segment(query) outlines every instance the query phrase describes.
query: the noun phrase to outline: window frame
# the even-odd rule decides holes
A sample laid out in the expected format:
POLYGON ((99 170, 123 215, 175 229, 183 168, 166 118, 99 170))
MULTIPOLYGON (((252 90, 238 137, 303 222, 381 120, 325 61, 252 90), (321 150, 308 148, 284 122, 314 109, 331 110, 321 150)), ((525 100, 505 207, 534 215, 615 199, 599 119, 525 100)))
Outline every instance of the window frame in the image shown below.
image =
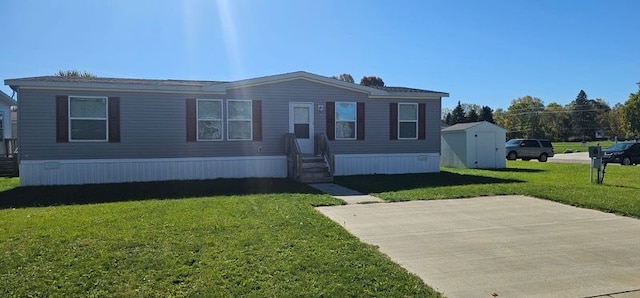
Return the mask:
POLYGON ((253 101, 244 99, 227 99, 226 102, 226 115, 223 115, 223 118, 226 118, 227 125, 226 132, 227 132, 226 137, 226 141, 252 141, 253 139, 253 101), (229 111, 229 107, 231 106, 230 102, 244 102, 248 103, 250 114, 247 119, 231 119, 229 111), (229 132, 230 122, 249 122, 248 130, 249 128, 249 138, 231 138, 229 132))
POLYGON ((196 109, 195 113, 196 113, 195 117, 196 125, 196 141, 209 142, 224 141, 225 124, 224 117, 224 104, 223 100, 219 99, 196 99, 196 109), (209 139, 200 139, 200 127, 199 125, 200 121, 220 121, 221 127, 220 138, 216 139, 215 138, 209 139), (217 102, 220 104, 220 108, 221 118, 219 119, 211 118, 207 118, 201 119, 199 115, 200 102, 217 102))
POLYGON ((358 134, 358 111, 357 102, 349 102, 341 101, 343 102, 336 101, 334 105, 334 140, 357 140, 358 134), (353 137, 351 138, 338 137, 338 122, 353 122, 354 126, 353 137), (353 110, 354 120, 338 120, 338 106, 341 104, 349 104, 353 106, 353 110))
POLYGON ((397 120, 397 139, 400 140, 418 140, 419 138, 419 118, 420 114, 419 109, 419 104, 417 103, 398 103, 397 120), (401 106, 404 106, 403 105, 407 106, 408 105, 414 106, 415 108, 415 120, 405 120, 401 119, 401 106), (401 123, 415 123, 415 136, 410 138, 402 137, 401 132, 401 123))
POLYGON ((106 96, 92 96, 72 95, 67 96, 67 110, 68 142, 109 142, 109 98, 106 96), (72 106, 72 98, 83 99, 104 99, 105 117, 73 117, 71 112, 72 106), (74 139, 72 132, 73 129, 72 124, 72 120, 104 121, 105 129, 104 139, 74 139))

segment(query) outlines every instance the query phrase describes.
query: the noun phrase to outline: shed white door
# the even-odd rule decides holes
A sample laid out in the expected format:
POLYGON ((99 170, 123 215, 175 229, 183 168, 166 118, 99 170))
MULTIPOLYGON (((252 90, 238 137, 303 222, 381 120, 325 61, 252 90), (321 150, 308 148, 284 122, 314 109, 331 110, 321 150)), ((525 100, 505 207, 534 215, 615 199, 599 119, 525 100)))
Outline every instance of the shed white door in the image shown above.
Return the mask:
POLYGON ((302 153, 313 154, 314 152, 314 103, 305 103, 293 102, 289 104, 289 132, 295 134, 302 153))
POLYGON ((475 168, 497 168, 497 162, 498 148, 496 148, 496 134, 492 132, 479 132, 474 134, 475 144, 475 168))

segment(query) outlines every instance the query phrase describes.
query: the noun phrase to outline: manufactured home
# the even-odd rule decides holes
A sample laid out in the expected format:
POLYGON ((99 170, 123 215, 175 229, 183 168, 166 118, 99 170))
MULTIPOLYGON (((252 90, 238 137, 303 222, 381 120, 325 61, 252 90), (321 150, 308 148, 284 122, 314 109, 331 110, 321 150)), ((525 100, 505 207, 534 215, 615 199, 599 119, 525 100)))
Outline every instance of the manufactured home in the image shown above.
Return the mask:
POLYGON ((129 79, 46 76, 4 80, 17 93, 18 115, 20 185, 50 185, 256 177, 288 177, 304 182, 330 181, 334 175, 384 174, 438 172, 440 164, 440 122, 441 100, 448 93, 403 87, 367 87, 305 72, 295 72, 229 82, 215 81, 129 79))

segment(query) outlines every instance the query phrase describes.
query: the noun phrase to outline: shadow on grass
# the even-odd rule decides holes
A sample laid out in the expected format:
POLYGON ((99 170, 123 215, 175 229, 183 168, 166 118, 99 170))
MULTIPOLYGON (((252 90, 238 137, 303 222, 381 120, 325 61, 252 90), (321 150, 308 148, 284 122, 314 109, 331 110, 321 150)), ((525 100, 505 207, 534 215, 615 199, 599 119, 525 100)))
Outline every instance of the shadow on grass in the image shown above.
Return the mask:
POLYGON ((534 173, 543 172, 546 170, 540 169, 536 169, 518 168, 504 168, 500 169, 480 169, 483 171, 502 172, 506 172, 525 173, 534 173))
POLYGON ((86 204, 143 200, 154 199, 168 199, 213 196, 282 193, 307 193, 314 194, 321 193, 305 184, 297 183, 287 179, 270 179, 250 178, 248 179, 227 179, 205 180, 149 182, 137 183, 105 184, 64 186, 50 186, 18 187, 0 192, 0 209, 43 206, 86 204))
POLYGON ((511 179, 506 179, 446 172, 438 173, 414 174, 386 175, 348 176, 335 177, 335 183, 366 193, 378 193, 421 188, 451 186, 482 184, 519 183, 526 181, 511 179))

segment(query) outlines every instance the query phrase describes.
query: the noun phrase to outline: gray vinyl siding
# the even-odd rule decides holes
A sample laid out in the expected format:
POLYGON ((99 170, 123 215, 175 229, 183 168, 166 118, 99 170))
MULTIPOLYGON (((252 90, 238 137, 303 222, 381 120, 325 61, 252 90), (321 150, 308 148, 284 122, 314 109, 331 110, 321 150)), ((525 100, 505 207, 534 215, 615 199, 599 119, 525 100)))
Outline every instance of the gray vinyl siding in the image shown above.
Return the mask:
POLYGON ((315 133, 322 133, 326 130, 326 102, 331 101, 365 102, 365 140, 338 140, 330 142, 335 154, 402 153, 440 153, 440 99, 420 100, 371 99, 364 93, 301 79, 289 81, 229 90, 228 95, 105 91, 49 90, 21 89, 19 93, 19 129, 21 158, 25 160, 108 159, 153 158, 210 157, 255 156, 285 155, 284 135, 289 130, 289 102, 314 102, 315 133), (262 141, 228 141, 225 126, 224 141, 186 142, 186 102, 187 98, 223 99, 225 112, 228 99, 262 100, 262 141), (120 143, 99 142, 80 142, 56 143, 55 95, 111 96, 120 98, 120 143), (389 140, 389 106, 390 102, 426 102, 426 140, 389 140), (318 104, 325 105, 323 113, 318 111, 318 104))

